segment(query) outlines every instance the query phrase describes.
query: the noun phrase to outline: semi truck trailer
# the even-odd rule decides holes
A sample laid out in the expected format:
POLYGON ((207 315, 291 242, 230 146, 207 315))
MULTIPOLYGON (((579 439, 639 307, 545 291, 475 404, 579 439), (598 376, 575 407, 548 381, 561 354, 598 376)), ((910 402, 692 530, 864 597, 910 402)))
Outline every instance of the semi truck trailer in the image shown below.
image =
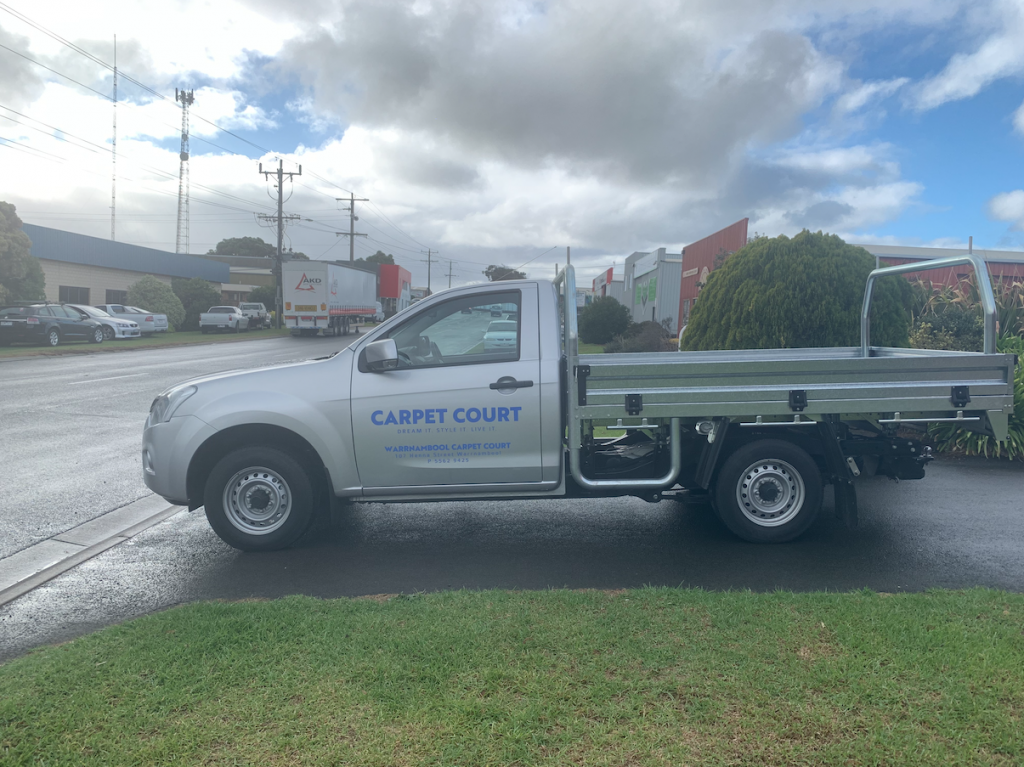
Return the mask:
POLYGON ((376 315, 376 274, 339 262, 311 261, 291 261, 282 264, 283 304, 283 325, 291 330, 292 335, 347 335, 352 328, 358 334, 357 321, 376 315))

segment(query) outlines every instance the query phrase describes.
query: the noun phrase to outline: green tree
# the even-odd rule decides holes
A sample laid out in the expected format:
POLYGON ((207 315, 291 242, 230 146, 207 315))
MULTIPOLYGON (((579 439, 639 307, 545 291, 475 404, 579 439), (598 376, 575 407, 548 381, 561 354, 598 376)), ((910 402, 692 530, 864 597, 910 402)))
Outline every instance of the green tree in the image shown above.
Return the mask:
POLYGON ((168 317, 169 331, 178 330, 182 325, 185 318, 185 310, 180 300, 170 286, 151 275, 146 275, 136 282, 129 286, 127 293, 127 304, 141 308, 147 311, 164 314, 168 317))
POLYGON ((199 315, 213 306, 221 303, 221 293, 209 282, 199 277, 190 279, 178 278, 172 279, 172 290, 179 300, 184 310, 184 320, 177 329, 182 330, 199 330, 199 315))
POLYGON ((259 303, 263 303, 269 312, 275 309, 276 297, 276 288, 273 286, 258 286, 251 292, 247 298, 247 302, 259 303))
MULTIPOLYGON (((794 237, 757 238, 732 255, 721 268, 711 273, 692 313, 683 340, 684 350, 857 346, 860 341, 860 314, 867 276, 874 268, 874 258, 864 249, 846 244, 839 236, 804 231, 794 237)), ((900 275, 876 281, 871 316, 871 343, 880 346, 907 346, 910 315, 911 287, 900 275)))
POLYGON ((0 303, 19 300, 29 301, 45 299, 45 277, 38 260, 31 255, 31 242, 22 229, 22 223, 16 212, 15 205, 0 201, 0 303))
POLYGON ((354 260, 357 262, 362 262, 383 265, 394 265, 395 263, 393 255, 389 254, 385 254, 379 250, 374 254, 365 258, 366 259, 360 258, 354 260))
POLYGON ((212 255, 239 256, 269 258, 275 257, 277 251, 276 246, 264 242, 262 238, 250 237, 242 237, 238 238, 229 238, 221 240, 214 249, 207 252, 212 255))
POLYGON ((614 337, 624 334, 631 323, 629 310, 614 298, 609 296, 598 298, 581 310, 578 319, 580 338, 584 343, 605 344, 611 341, 614 337))
POLYGON ((524 272, 509 268, 503 265, 499 266, 493 265, 489 265, 483 272, 489 281, 499 281, 525 279, 526 275, 524 272))

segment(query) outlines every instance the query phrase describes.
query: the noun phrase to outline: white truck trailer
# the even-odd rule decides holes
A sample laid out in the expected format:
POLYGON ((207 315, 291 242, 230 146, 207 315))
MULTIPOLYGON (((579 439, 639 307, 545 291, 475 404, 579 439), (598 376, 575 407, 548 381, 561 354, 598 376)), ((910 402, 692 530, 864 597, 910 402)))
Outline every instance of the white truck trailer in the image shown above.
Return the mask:
POLYGON ((374 317, 376 310, 376 274, 339 262, 313 261, 291 261, 282 265, 283 301, 283 324, 294 335, 347 335, 351 327, 358 333, 356 324, 360 319, 374 317))
POLYGON ((573 269, 568 266, 554 283, 532 280, 487 283, 439 292, 400 313, 332 357, 290 365, 196 379, 173 386, 155 398, 144 432, 142 461, 146 485, 172 503, 204 508, 211 526, 228 544, 244 550, 276 550, 296 540, 330 499, 375 502, 637 496, 653 502, 675 494, 708 494, 725 526, 744 540, 768 543, 789 541, 807 530, 822 508, 824 484, 834 486, 836 514, 851 527, 858 520, 855 481, 873 475, 920 480, 930 459, 928 448, 907 433, 941 421, 1005 439, 1013 406, 1014 355, 995 353, 995 302, 984 262, 974 255, 874 270, 865 289, 860 347, 579 355, 573 269), (879 276, 962 264, 974 264, 986 314, 983 354, 870 346, 869 308, 874 280, 879 276), (485 341, 493 305, 514 305, 514 343, 490 349, 485 341), (606 438, 596 425, 625 436, 606 438))

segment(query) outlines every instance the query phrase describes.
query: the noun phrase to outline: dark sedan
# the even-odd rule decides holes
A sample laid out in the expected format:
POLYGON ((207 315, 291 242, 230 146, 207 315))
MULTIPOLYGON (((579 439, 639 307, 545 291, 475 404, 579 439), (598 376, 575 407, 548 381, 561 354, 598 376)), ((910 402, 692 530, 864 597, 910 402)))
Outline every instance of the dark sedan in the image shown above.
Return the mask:
POLYGON ((43 344, 54 347, 65 341, 87 341, 91 343, 101 343, 104 339, 104 332, 102 323, 88 317, 80 311, 68 305, 60 304, 39 304, 24 306, 7 306, 0 308, 0 347, 18 342, 43 344))

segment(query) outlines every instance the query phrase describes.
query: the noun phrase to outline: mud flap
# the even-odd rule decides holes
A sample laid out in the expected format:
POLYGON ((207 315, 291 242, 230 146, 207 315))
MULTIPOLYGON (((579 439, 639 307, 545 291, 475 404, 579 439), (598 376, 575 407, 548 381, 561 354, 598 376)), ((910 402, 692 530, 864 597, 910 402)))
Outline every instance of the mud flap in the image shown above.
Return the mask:
POLYGON ((817 424, 830 481, 834 489, 836 515, 848 529, 857 528, 858 518, 857 496, 850 467, 843 454, 839 438, 833 422, 827 415, 817 424))

